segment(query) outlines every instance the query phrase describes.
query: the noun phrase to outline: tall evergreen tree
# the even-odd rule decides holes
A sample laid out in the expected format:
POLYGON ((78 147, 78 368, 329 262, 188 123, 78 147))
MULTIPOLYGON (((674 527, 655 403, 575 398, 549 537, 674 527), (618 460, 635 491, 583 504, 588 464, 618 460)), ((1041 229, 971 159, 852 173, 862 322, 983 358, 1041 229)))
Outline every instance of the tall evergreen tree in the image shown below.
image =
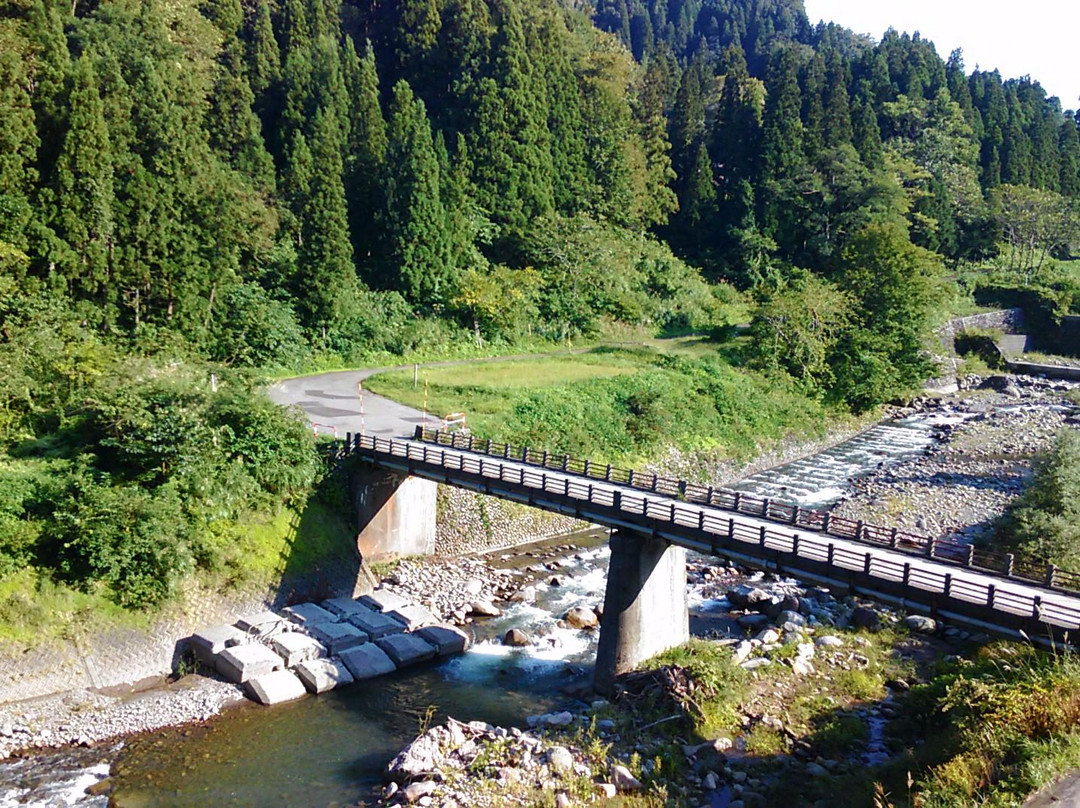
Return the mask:
POLYGON ((257 96, 267 92, 277 84, 281 77, 281 68, 279 47, 273 31, 269 2, 259 2, 256 6, 248 54, 248 75, 251 89, 257 96))
POLYGON ((265 146, 261 131, 261 123, 253 108, 255 96, 243 72, 242 44, 236 36, 226 40, 211 100, 211 113, 207 121, 211 144, 232 166, 246 176, 260 192, 268 195, 273 192, 275 183, 273 162, 265 146))
POLYGON ((55 229, 74 252, 74 266, 64 268, 71 289, 81 296, 98 296, 108 291, 114 239, 114 210, 113 169, 109 138, 104 118, 104 110, 90 56, 85 54, 74 64, 67 126, 56 168, 57 209, 55 216, 55 229))
POLYGON ((373 51, 369 46, 361 59, 357 59, 351 40, 347 39, 345 48, 346 79, 350 104, 349 131, 346 154, 346 186, 350 226, 357 263, 364 268, 379 248, 379 211, 383 209, 382 189, 380 184, 387 147, 386 125, 379 102, 379 80, 373 51))
POLYGON ((14 52, 0 52, 0 249, 5 252, 0 258, 0 271, 16 262, 16 249, 21 269, 25 269, 28 229, 33 215, 30 200, 38 177, 35 165, 39 141, 35 127, 28 80, 22 61, 14 52))
POLYGON ((446 216, 441 202, 439 168, 430 126, 422 100, 416 98, 407 82, 401 81, 394 88, 388 123, 388 147, 382 184, 385 196, 384 228, 387 240, 383 283, 386 287, 401 290, 412 303, 427 307, 443 303, 452 290, 447 250, 446 216))
POLYGON ((853 139, 853 132, 845 66, 838 53, 833 52, 828 61, 824 93, 824 111, 826 123, 823 144, 826 148, 832 149, 845 144, 850 144, 853 139))
POLYGON ((357 314, 358 284, 353 262, 343 181, 341 128, 333 106, 317 110, 313 128, 312 155, 312 174, 309 193, 303 209, 301 223, 303 238, 299 253, 299 284, 301 309, 308 327, 319 331, 325 340, 330 330, 346 327, 349 320, 357 314))

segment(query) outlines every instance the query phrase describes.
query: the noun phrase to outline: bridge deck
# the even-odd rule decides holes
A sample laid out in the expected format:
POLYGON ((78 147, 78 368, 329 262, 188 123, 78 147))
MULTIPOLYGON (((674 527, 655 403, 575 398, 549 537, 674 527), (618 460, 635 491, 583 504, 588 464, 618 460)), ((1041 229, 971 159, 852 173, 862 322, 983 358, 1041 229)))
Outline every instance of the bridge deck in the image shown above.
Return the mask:
POLYGON ((785 525, 751 515, 732 512, 620 484, 459 449, 412 440, 354 436, 346 451, 382 467, 577 517, 587 521, 659 537, 692 550, 716 555, 822 584, 847 588, 854 592, 1011 638, 1026 637, 1039 644, 1066 642, 1080 634, 1080 597, 933 558, 924 558, 895 550, 785 525))

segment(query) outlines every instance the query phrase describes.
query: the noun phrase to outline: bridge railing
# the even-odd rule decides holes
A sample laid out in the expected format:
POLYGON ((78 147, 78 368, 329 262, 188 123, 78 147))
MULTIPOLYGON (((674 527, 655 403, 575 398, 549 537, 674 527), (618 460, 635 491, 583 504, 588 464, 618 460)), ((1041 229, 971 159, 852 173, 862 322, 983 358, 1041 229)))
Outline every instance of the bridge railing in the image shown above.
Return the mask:
MULTIPOLYGON (((965 574, 964 568, 951 569, 947 563, 932 568, 870 551, 865 531, 860 540, 868 545, 867 552, 831 540, 823 530, 821 535, 790 532, 791 522, 757 527, 724 515, 723 510, 673 499, 659 500, 648 492, 596 484, 595 479, 563 470, 561 459, 557 467, 526 464, 507 463, 501 454, 489 458, 483 451, 466 454, 444 449, 452 444, 425 445, 412 441, 351 435, 344 451, 404 458, 414 470, 417 465, 429 467, 433 473, 455 471, 479 484, 496 482, 591 505, 620 521, 631 521, 650 529, 649 523, 678 536, 681 544, 706 552, 752 559, 785 557, 784 568, 794 571, 812 564, 834 573, 860 575, 876 580, 879 589, 886 581, 913 599, 919 591, 1007 614, 1032 631, 1050 624, 1059 635, 1080 629, 1080 605, 1046 600, 1031 590, 1016 592, 1000 587, 999 571, 975 569, 977 580, 965 574)), ((958 561, 935 553, 931 557, 940 562, 958 561)), ((458 449, 466 449, 467 438, 458 438, 458 449)), ((940 542, 928 542, 935 549, 940 542)))
POLYGON ((875 545, 977 569, 988 574, 1023 580, 1049 589, 1080 592, 1080 574, 1007 553, 996 552, 952 539, 941 539, 834 516, 830 513, 728 489, 698 484, 675 478, 574 458, 567 454, 538 451, 468 435, 422 428, 417 426, 414 440, 476 453, 639 489, 717 508, 760 517, 768 520, 866 544, 875 545))

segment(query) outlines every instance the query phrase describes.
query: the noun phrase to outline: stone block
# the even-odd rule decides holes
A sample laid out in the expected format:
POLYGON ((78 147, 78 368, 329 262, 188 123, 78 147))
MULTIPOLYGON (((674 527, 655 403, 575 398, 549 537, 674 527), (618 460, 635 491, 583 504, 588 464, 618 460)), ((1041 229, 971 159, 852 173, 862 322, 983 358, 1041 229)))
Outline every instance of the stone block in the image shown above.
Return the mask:
POLYGON ((262 612, 244 616, 237 620, 235 625, 254 639, 258 639, 266 637, 284 630, 288 627, 288 623, 282 616, 267 610, 262 612))
POLYGON ((395 664, 383 650, 373 643, 367 643, 350 649, 341 654, 341 659, 356 681, 367 679, 393 672, 396 668, 395 664))
POLYGON ((408 600, 402 596, 390 590, 382 588, 377 588, 370 593, 365 595, 360 598, 360 603, 381 612, 389 612, 401 607, 409 604, 408 600))
POLYGON ((339 655, 345 650, 368 642, 368 636, 351 624, 345 623, 326 623, 311 626, 307 629, 312 636, 324 645, 330 655, 339 655))
POLYGON ((363 605, 357 600, 346 597, 338 597, 322 601, 320 605, 328 611, 336 615, 342 620, 347 620, 349 616, 356 613, 361 610, 368 611, 372 610, 368 607, 363 605))
POLYGON ((244 687, 245 694, 254 701, 264 705, 273 705, 298 699, 306 695, 307 691, 302 681, 289 670, 279 670, 255 677, 245 682, 244 687))
POLYGON ((415 634, 398 634, 386 636, 375 642, 399 668, 434 658, 437 653, 436 647, 415 634))
POLYGON ((338 616, 314 603, 302 603, 283 609, 283 615, 293 622, 301 625, 308 626, 333 622, 338 622, 338 616))
POLYGON ((389 615, 403 624, 407 630, 411 631, 424 626, 437 624, 441 622, 435 615, 426 608, 417 604, 407 604, 389 611, 389 615))
POLYGON ((234 626, 228 625, 223 625, 202 629, 194 633, 188 641, 197 659, 201 663, 212 666, 215 664, 216 656, 226 649, 248 642, 248 637, 244 632, 234 626))
POLYGON ((418 629, 415 634, 435 647, 439 656, 445 656, 464 652, 469 646, 469 638, 467 634, 458 628, 447 625, 435 625, 418 629))
POLYGON ((346 617, 347 622, 369 635, 372 640, 391 634, 404 632, 405 628, 404 624, 387 614, 359 605, 357 610, 346 617))
POLYGON ((296 667, 295 672, 303 683, 307 690, 316 694, 328 691, 341 686, 354 683, 354 678, 342 660, 336 657, 325 659, 315 659, 302 662, 296 667))
POLYGON ((299 632, 286 632, 274 638, 271 647, 284 661, 286 667, 293 667, 302 662, 319 658, 326 654, 326 648, 314 638, 299 632))
POLYGON ((251 643, 226 649, 216 657, 216 669, 226 679, 235 683, 243 683, 252 678, 275 671, 283 666, 282 658, 265 646, 258 643, 251 643))

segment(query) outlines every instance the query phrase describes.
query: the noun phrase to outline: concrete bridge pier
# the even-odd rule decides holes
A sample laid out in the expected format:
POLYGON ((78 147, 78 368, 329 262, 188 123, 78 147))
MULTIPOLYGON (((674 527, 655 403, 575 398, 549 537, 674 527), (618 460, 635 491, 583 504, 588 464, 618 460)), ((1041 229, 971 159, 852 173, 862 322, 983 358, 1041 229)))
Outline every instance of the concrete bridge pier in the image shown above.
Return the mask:
POLYGON ((434 553, 436 534, 436 503, 437 483, 380 468, 358 461, 349 469, 349 486, 358 521, 357 548, 363 561, 370 562, 412 555, 430 555, 434 553))
POLYGON ((686 576, 686 550, 659 539, 620 530, 612 533, 610 541, 611 555, 604 604, 604 610, 593 681, 595 690, 602 695, 612 695, 616 676, 634 670, 643 661, 663 651, 686 642, 689 638, 689 623, 686 576))

